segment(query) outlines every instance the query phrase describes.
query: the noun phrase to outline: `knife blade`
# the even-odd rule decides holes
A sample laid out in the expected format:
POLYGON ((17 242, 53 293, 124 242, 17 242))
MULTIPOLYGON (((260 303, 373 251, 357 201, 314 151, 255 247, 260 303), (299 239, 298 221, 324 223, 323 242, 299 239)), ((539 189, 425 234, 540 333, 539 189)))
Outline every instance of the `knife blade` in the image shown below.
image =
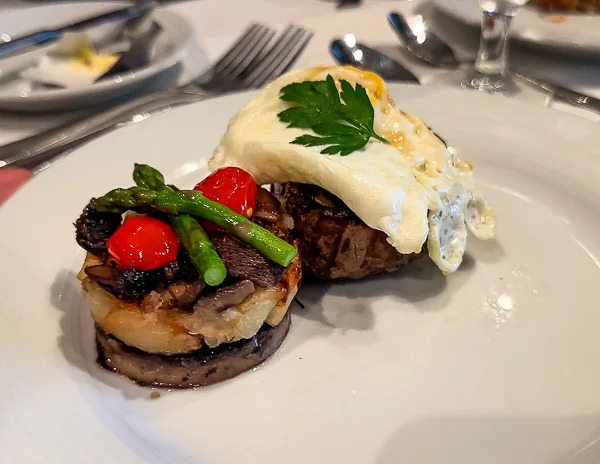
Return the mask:
POLYGON ((57 28, 38 31, 22 36, 0 44, 0 58, 5 56, 31 46, 46 44, 53 42, 61 38, 65 32, 81 31, 92 27, 119 21, 125 21, 139 16, 146 11, 147 7, 134 6, 126 8, 115 10, 74 22, 57 28))
POLYGON ((600 99, 583 94, 558 84, 520 73, 514 73, 520 79, 531 85, 548 93, 562 101, 587 109, 600 114, 600 99))
POLYGON ((329 50, 334 59, 341 65, 349 65, 361 69, 378 73, 386 81, 404 82, 420 84, 419 79, 411 72, 398 62, 390 57, 361 43, 356 42, 353 35, 351 40, 349 39, 350 33, 343 39, 335 39, 331 42, 329 50))

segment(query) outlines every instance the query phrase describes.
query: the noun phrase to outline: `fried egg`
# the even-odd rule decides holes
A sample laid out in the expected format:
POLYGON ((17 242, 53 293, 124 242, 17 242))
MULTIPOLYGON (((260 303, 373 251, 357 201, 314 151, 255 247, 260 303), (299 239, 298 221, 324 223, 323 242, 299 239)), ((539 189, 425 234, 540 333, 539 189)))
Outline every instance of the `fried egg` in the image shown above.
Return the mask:
POLYGON ((339 197, 369 227, 385 232, 389 242, 401 253, 419 252, 425 243, 431 260, 445 273, 453 273, 463 260, 468 228, 479 240, 495 237, 496 217, 485 198, 474 186, 472 165, 450 153, 444 144, 422 120, 399 110, 388 93, 384 82, 378 75, 351 67, 320 67, 289 72, 266 87, 230 121, 227 130, 209 162, 209 167, 214 170, 225 166, 237 166, 251 173, 259 184, 295 182, 317 185, 339 197), (308 129, 289 128, 278 119, 278 114, 291 106, 279 98, 281 89, 289 83, 324 80, 330 74, 338 84, 343 79, 354 85, 359 84, 365 88, 375 111, 374 131, 387 140, 389 145, 371 138, 365 148, 346 156, 321 154, 322 147, 307 147, 290 143, 298 136, 313 133, 308 129))

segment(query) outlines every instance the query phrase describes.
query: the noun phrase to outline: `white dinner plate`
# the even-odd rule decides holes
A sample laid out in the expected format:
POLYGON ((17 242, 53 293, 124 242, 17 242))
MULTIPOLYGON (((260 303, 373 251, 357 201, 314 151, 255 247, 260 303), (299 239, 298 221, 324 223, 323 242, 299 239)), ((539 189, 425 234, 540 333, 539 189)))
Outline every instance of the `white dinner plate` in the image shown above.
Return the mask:
POLYGON ((253 96, 247 92, 184 107, 117 131, 85 146, 32 180, 0 209, 0 462, 4 464, 217 463, 303 464, 307 463, 388 464, 579 464, 600 462, 600 306, 599 302, 600 208, 600 136, 596 125, 572 116, 511 100, 443 88, 390 85, 391 93, 402 109, 418 115, 474 165, 476 178, 498 215, 498 240, 489 242, 470 240, 467 255, 459 271, 446 277, 426 259, 396 273, 359 282, 303 285, 298 297, 307 309, 294 308, 290 334, 274 357, 258 369, 221 384, 197 390, 163 392, 159 400, 150 399, 151 391, 96 366, 92 321, 75 279, 84 255, 75 242, 73 223, 90 198, 116 187, 132 185, 133 162, 151 163, 181 187, 191 186, 208 174, 206 163, 232 115, 253 96))
MULTIPOLYGON (((511 25, 510 33, 513 38, 532 44, 550 47, 563 52, 573 53, 600 54, 600 15, 586 14, 572 14, 542 13, 533 7, 525 6, 519 10, 511 25)), ((481 25, 481 10, 476 0, 434 0, 435 5, 448 14, 465 23, 477 27, 481 25)))
MULTIPOLYGON (((155 44, 156 53, 150 64, 143 68, 101 80, 96 83, 82 87, 63 89, 40 89, 24 79, 10 79, 0 84, 0 109, 16 111, 50 111, 83 108, 105 102, 134 91, 147 82, 151 78, 171 67, 183 59, 193 38, 193 28, 184 18, 171 12, 158 9, 155 13, 155 21, 163 28, 155 44)), ((126 6, 124 2, 95 2, 29 7, 0 12, 0 39, 19 36, 48 27, 55 27, 126 6)), ((41 46, 36 50, 0 60, 0 75, 18 76, 18 71, 30 66, 56 45, 41 46)), ((88 34, 95 41, 111 36, 119 30, 119 22, 91 29, 88 34)))

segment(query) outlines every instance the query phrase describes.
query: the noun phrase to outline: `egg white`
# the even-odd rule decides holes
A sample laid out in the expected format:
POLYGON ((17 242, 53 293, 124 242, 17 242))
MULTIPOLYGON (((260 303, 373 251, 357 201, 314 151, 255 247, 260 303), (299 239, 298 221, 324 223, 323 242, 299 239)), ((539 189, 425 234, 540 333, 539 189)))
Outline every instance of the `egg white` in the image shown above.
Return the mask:
POLYGON ((227 130, 208 164, 212 170, 227 166, 237 166, 251 173, 259 184, 294 182, 317 185, 339 197, 368 226, 386 233, 389 242, 401 253, 419 252, 426 242, 430 257, 444 273, 454 272, 461 263, 466 245, 467 227, 481 240, 495 236, 496 218, 485 199, 474 187, 471 165, 450 154, 442 142, 419 118, 406 114, 396 107, 379 76, 350 67, 324 67, 290 72, 270 84, 230 121, 227 130), (287 127, 278 118, 278 114, 290 106, 279 98, 281 88, 293 82, 324 79, 330 74, 337 82, 341 79, 365 87, 375 110, 374 131, 388 140, 390 145, 372 139, 364 149, 345 156, 320 154, 322 147, 305 147, 290 143, 298 136, 312 133, 308 130, 287 127))

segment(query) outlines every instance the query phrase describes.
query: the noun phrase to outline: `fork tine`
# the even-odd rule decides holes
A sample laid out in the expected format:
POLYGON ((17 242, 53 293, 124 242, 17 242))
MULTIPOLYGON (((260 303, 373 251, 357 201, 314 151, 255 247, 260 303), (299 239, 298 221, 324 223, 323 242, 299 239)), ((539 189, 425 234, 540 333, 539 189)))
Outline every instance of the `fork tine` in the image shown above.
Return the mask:
POLYGON ((268 46, 275 33, 272 29, 258 24, 252 24, 237 41, 213 67, 186 86, 186 91, 193 93, 203 93, 218 94, 260 86, 283 73, 295 61, 310 39, 312 34, 301 28, 290 25, 282 32, 270 47, 268 46))
POLYGON ((290 25, 286 29, 279 37, 276 42, 263 58, 260 62, 244 80, 244 86, 254 88, 262 85, 278 75, 290 66, 304 48, 310 39, 312 35, 303 29, 290 25))
POLYGON ((291 33, 293 26, 288 25, 285 30, 281 33, 277 37, 269 47, 266 43, 263 51, 260 55, 255 57, 248 65, 244 71, 239 77, 241 79, 243 87, 248 87, 245 83, 247 79, 264 61, 269 59, 272 54, 274 49, 279 46, 282 41, 291 33))
POLYGON ((236 78, 250 67, 253 62, 261 60, 266 47, 274 36, 275 31, 265 28, 266 29, 255 37, 253 39, 239 56, 238 59, 234 59, 228 69, 224 69, 222 73, 226 74, 229 78, 236 78))
POLYGON ((231 46, 213 67, 216 72, 220 72, 224 68, 244 50, 248 43, 250 41, 267 28, 259 24, 253 24, 244 32, 243 32, 234 45, 231 46))
POLYGON ((275 79, 287 71, 293 64, 311 40, 314 33, 301 29, 300 34, 296 42, 292 44, 286 52, 282 55, 281 60, 275 62, 260 75, 254 81, 251 85, 256 88, 261 87, 270 81, 275 79))

